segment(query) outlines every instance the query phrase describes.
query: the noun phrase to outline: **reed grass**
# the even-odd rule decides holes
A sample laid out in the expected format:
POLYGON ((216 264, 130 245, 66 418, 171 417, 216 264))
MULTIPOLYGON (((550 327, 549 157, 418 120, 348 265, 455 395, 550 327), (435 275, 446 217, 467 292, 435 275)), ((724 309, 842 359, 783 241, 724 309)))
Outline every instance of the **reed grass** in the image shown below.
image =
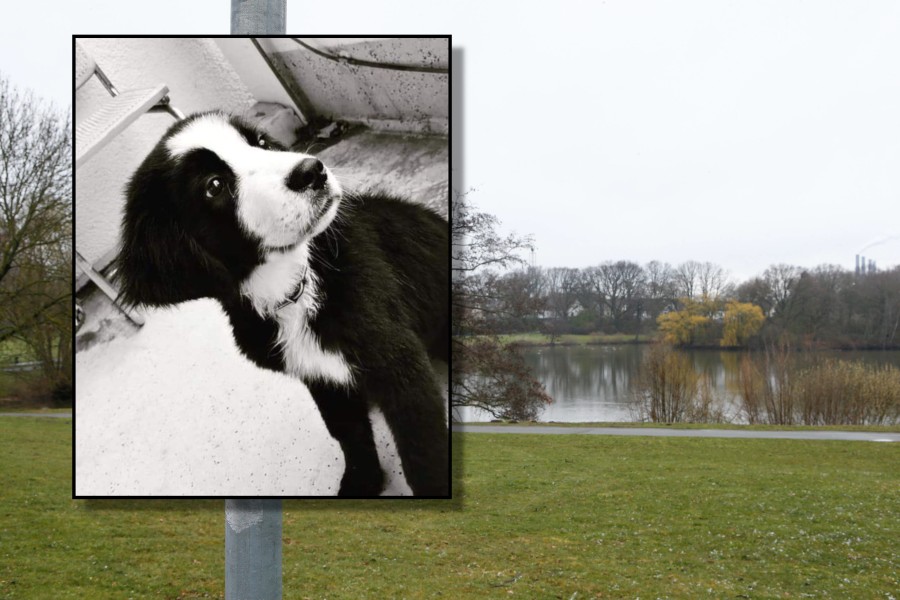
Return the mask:
POLYGON ((742 414, 750 424, 762 423, 784 425, 888 425, 900 421, 900 369, 891 365, 875 366, 838 359, 820 359, 807 366, 801 366, 797 357, 788 349, 768 350, 763 366, 759 367, 746 355, 741 360, 738 379, 742 414))
POLYGON ((797 376, 797 401, 801 422, 808 425, 888 424, 896 421, 900 415, 900 369, 890 365, 874 366, 834 359, 828 359, 809 368, 800 371, 797 376))

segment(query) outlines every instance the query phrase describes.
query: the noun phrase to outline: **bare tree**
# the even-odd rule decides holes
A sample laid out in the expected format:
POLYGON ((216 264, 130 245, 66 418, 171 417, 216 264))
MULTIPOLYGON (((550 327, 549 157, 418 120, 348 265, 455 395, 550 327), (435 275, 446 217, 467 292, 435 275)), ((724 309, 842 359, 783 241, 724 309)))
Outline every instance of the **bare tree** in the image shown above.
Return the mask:
POLYGON ((550 401, 541 384, 535 380, 516 351, 504 345, 495 337, 480 336, 476 338, 471 334, 484 333, 479 327, 485 322, 484 314, 503 310, 502 300, 497 293, 498 276, 483 270, 488 267, 502 268, 525 263, 518 253, 531 247, 531 238, 513 235, 501 236, 497 231, 500 222, 494 216, 477 211, 467 200, 466 194, 456 193, 451 203, 453 331, 451 375, 452 379, 451 402, 452 407, 470 406, 483 409, 495 416, 520 420, 534 418, 540 406, 550 401))
POLYGON ((545 294, 544 290, 545 282, 540 269, 533 267, 508 272, 497 278, 495 285, 496 295, 499 301, 500 314, 497 320, 502 326, 504 331, 523 331, 535 330, 538 316, 545 310, 545 294))
POLYGON ((667 308, 674 308, 676 297, 674 281, 674 272, 670 264, 657 261, 650 261, 644 268, 646 278, 644 306, 649 315, 651 321, 655 321, 658 316, 667 308))
POLYGON ((768 282, 762 277, 757 276, 740 284, 736 289, 735 295, 739 301, 752 303, 760 307, 766 317, 771 317, 773 308, 772 301, 772 291, 768 282))
POLYGON ((645 281, 645 274, 643 268, 636 263, 628 261, 607 261, 596 267, 585 269, 584 276, 585 284, 591 291, 595 301, 611 319, 613 329, 618 332, 624 332, 624 324, 629 315, 639 321, 642 303, 641 298, 645 281))
POLYGON ((534 249, 532 237, 512 234, 503 237, 496 231, 500 221, 494 216, 477 210, 466 200, 467 193, 455 192, 455 197, 451 205, 451 230, 452 242, 451 257, 454 276, 459 277, 483 268, 504 268, 525 264, 518 252, 534 249))
POLYGON ((790 307, 793 292, 800 278, 803 268, 785 264, 770 265, 764 272, 762 277, 768 286, 770 295, 769 303, 772 307, 774 317, 789 317, 790 307))
POLYGON ((51 106, 39 101, 30 93, 21 93, 0 76, 0 340, 17 339, 27 344, 42 364, 45 377, 55 387, 71 387, 72 366, 71 343, 72 315, 72 228, 70 115, 60 113, 51 106))
POLYGON ((673 272, 673 281, 677 298, 686 298, 692 300, 699 295, 699 280, 701 265, 699 262, 691 260, 680 264, 673 272))
POLYGON ((727 273, 722 267, 710 262, 699 262, 691 260, 680 264, 673 273, 673 280, 678 298, 686 298, 690 300, 720 300, 731 292, 733 287, 729 280, 727 273))
POLYGON ((732 292, 734 287, 730 281, 727 272, 720 266, 710 262, 704 262, 699 264, 698 280, 701 297, 711 300, 721 300, 732 292))
POLYGON ((579 270, 572 268, 549 268, 544 271, 545 288, 547 295, 547 306, 554 318, 562 322, 567 322, 577 305, 579 288, 579 270))

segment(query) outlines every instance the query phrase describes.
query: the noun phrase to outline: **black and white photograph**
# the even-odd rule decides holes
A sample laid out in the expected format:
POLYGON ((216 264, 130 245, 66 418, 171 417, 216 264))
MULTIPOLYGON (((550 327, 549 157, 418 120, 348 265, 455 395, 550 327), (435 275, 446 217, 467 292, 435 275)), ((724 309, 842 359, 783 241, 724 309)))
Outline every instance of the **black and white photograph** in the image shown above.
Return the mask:
POLYGON ((74 38, 77 291, 75 471, 75 496, 308 497, 450 497, 448 401, 449 319, 449 37, 357 38, 290 38, 78 37, 74 38))

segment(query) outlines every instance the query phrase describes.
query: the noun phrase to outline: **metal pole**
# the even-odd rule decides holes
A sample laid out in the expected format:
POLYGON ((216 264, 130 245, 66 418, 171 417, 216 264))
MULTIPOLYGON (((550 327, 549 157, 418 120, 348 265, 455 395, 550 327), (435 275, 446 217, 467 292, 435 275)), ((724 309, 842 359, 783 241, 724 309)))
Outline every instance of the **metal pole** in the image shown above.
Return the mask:
MULTIPOLYGON (((282 594, 282 500, 262 499, 232 499, 225 501, 225 571, 225 600, 281 600, 282 594)), ((271 35, 286 34, 286 0, 231 0, 231 35, 271 35)))
POLYGON ((261 34, 276 35, 282 35, 286 33, 286 0, 231 0, 231 35, 257 35, 261 34))
POLYGON ((226 522, 225 533, 226 561, 225 600, 280 600, 282 595, 282 500, 261 499, 234 500, 225 501, 226 522))

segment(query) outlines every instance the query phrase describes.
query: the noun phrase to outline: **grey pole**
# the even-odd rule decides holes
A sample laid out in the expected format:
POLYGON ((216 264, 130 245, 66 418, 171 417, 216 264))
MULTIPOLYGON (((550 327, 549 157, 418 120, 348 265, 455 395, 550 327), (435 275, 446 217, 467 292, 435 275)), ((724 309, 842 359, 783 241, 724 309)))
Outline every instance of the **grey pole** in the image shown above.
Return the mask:
POLYGON ((225 600, 281 600, 282 594, 282 500, 260 499, 232 499, 225 502, 226 521, 225 534, 226 559, 225 600))
POLYGON ((259 34, 282 35, 286 33, 286 0, 231 0, 231 35, 255 35, 259 34))
MULTIPOLYGON (((264 499, 232 499, 225 502, 225 571, 225 600, 281 600, 282 594, 282 500, 264 499)), ((286 0, 231 0, 231 35, 286 34, 286 0)))

